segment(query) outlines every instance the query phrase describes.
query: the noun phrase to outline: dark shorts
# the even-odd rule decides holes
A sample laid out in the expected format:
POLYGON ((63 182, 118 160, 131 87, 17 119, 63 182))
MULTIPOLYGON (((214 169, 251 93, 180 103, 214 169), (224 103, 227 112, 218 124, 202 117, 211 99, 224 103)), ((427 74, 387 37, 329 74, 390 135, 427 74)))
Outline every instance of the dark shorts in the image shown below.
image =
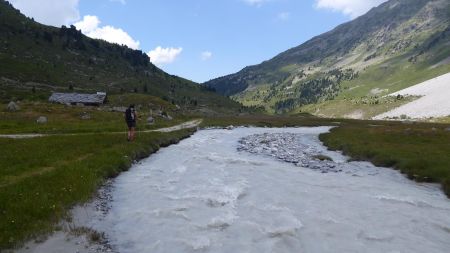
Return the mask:
POLYGON ((135 128, 136 126, 136 122, 134 121, 127 121, 127 124, 128 128, 135 128))

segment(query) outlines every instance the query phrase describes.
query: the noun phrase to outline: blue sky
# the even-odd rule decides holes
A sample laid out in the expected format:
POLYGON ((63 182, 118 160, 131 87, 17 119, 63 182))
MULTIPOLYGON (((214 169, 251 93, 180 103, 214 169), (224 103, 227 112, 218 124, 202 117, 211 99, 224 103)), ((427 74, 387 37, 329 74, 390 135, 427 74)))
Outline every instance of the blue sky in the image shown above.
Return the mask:
POLYGON ((88 36, 107 40, 139 49, 149 54, 153 62, 167 72, 187 78, 197 82, 202 82, 217 77, 236 72, 246 66, 256 64, 269 59, 276 55, 357 16, 362 14, 372 7, 386 0, 144 0, 11 0, 14 6, 27 15, 33 17, 40 22, 56 26, 74 24, 88 36))

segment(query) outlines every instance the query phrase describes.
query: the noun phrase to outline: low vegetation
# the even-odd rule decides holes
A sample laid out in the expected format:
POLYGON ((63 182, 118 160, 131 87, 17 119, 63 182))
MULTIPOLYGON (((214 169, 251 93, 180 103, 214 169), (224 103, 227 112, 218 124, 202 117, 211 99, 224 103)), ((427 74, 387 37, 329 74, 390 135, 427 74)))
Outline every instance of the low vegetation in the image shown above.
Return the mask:
POLYGON ((340 124, 339 120, 334 121, 329 119, 321 118, 316 117, 309 114, 299 114, 291 116, 274 116, 264 115, 260 114, 260 115, 232 116, 211 117, 203 119, 202 127, 227 127, 232 125, 237 126, 244 126, 267 127, 285 127, 308 126, 321 126, 325 125, 330 126, 336 126, 340 124))
MULTIPOLYGON (((112 110, 116 106, 123 109, 126 103, 110 104, 103 107, 85 107, 69 106, 39 102, 21 102, 19 111, 11 112, 6 109, 6 105, 0 104, 0 134, 31 133, 51 134, 64 133, 86 133, 113 132, 126 131, 127 127, 124 121, 124 112, 112 110), (46 117, 49 121, 44 124, 39 124, 35 121, 41 116, 46 117)), ((147 130, 169 126, 183 122, 189 118, 174 110, 174 107, 164 106, 165 104, 159 101, 151 107, 147 106, 139 106, 138 111, 138 130, 147 130), (174 118, 170 120, 159 115, 159 110, 155 108, 164 108, 161 112, 169 115, 174 118), (147 118, 151 116, 155 118, 154 124, 147 124, 147 118)), ((150 96, 142 95, 146 96, 148 101, 150 96)), ((142 103, 136 103, 138 106, 142 103)), ((124 99, 128 102, 128 99, 124 99)))
POLYGON ((374 122, 354 121, 350 123, 343 123, 340 127, 332 129, 330 133, 320 135, 320 138, 330 149, 339 150, 350 156, 355 160, 362 160, 369 161, 378 166, 392 167, 399 170, 410 178, 419 182, 436 182, 442 184, 444 192, 450 197, 450 141, 450 130, 449 125, 439 124, 413 123, 381 122, 374 122))

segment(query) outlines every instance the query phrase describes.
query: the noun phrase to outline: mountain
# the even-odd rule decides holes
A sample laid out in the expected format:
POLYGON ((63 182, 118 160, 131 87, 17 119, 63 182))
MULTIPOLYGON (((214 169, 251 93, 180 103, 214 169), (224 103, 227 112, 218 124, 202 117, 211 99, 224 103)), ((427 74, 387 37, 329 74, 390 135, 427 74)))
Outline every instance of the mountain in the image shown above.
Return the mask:
POLYGON ((211 80, 204 84, 221 94, 229 96, 247 106, 264 106, 268 111, 276 113, 304 111, 326 116, 367 118, 409 101, 411 98, 391 99, 383 96, 445 73, 450 72, 450 0, 391 0, 371 10, 366 14, 312 39, 297 47, 292 48, 261 64, 247 67, 237 73, 211 80))
POLYGON ((64 91, 89 92, 104 91, 110 94, 139 93, 155 96, 187 108, 199 108, 237 110, 242 106, 237 103, 191 81, 175 76, 166 73, 151 63, 149 57, 141 51, 100 40, 92 39, 84 35, 73 26, 57 28, 40 24, 22 14, 6 1, 0 0, 0 101, 7 102, 13 99, 47 99, 51 91, 64 91))

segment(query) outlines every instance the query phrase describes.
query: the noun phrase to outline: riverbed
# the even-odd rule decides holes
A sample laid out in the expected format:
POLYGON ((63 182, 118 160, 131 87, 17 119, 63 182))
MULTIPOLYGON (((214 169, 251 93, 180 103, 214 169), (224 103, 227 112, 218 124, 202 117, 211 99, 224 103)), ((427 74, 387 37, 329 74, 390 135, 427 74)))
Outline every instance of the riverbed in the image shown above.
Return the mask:
POLYGON ((349 162, 348 158, 337 152, 327 150, 318 139, 318 134, 329 131, 328 127, 312 128, 247 128, 202 130, 178 144, 166 148, 134 165, 129 171, 122 174, 101 191, 102 198, 86 207, 74 209, 74 220, 83 225, 104 233, 108 241, 108 249, 123 253, 154 252, 333 252, 409 252, 446 253, 450 248, 450 202, 436 184, 417 184, 395 170, 376 167, 366 162, 349 162))

